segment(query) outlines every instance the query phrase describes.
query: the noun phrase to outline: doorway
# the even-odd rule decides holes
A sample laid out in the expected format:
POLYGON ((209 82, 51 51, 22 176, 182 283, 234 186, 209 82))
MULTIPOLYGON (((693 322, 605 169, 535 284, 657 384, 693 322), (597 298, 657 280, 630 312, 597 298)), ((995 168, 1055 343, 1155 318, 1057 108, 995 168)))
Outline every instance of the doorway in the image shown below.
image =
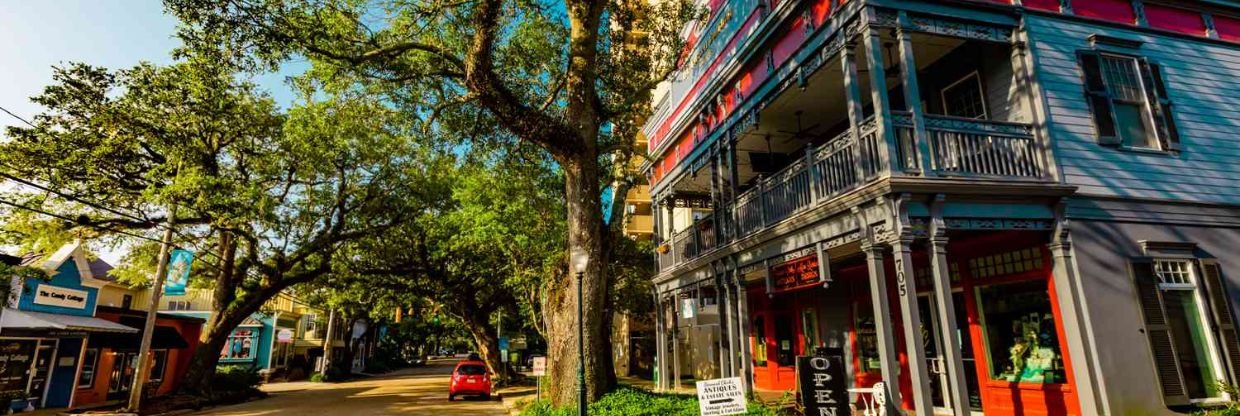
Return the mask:
MULTIPOLYGON (((923 294, 918 296, 918 307, 922 318, 922 340, 930 376, 930 387, 933 404, 937 413, 951 414, 954 400, 949 389, 950 381, 947 372, 947 363, 944 354, 944 335, 938 326, 939 321, 938 308, 933 306, 931 294, 923 294)), ((952 293, 957 329, 956 340, 960 348, 967 393, 969 397, 969 407, 973 414, 982 414, 981 397, 976 371, 976 360, 973 350, 965 306, 965 299, 962 292, 957 291, 952 293)))
POLYGON ((112 400, 127 398, 133 383, 136 370, 137 358, 138 354, 135 352, 116 352, 111 373, 110 382, 107 399, 112 400))

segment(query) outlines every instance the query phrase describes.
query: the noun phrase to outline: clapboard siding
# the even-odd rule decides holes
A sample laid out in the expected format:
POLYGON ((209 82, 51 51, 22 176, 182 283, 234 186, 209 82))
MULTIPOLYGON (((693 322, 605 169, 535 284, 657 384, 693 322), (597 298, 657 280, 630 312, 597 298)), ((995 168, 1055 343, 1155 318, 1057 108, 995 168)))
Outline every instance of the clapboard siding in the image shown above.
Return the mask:
POLYGON ((1085 199, 1078 198, 1068 201, 1067 214, 1075 219, 1086 219, 1116 221, 1131 221, 1165 223, 1176 223, 1200 226, 1212 225, 1221 226, 1240 226, 1240 208, 1230 207, 1205 206, 1190 204, 1128 201, 1099 199, 1085 199))
POLYGON ((1232 204, 1240 203, 1240 49, 1211 42, 1168 36, 1029 13, 1025 20, 1034 54, 1037 80, 1044 94, 1052 128, 1051 137, 1064 182, 1078 186, 1082 195, 1232 204), (1175 104, 1174 117, 1179 130, 1182 149, 1178 154, 1151 153, 1103 147, 1096 143, 1094 125, 1085 96, 1081 72, 1077 60, 1077 51, 1091 47, 1088 38, 1095 34, 1141 41, 1140 54, 1161 66, 1168 94, 1175 104))

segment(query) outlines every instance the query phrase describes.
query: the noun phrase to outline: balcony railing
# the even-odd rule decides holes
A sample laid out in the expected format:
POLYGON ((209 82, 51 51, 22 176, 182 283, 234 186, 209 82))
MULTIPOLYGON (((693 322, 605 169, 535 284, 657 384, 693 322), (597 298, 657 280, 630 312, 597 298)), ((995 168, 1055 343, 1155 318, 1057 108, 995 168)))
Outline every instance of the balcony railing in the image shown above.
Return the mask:
MULTIPOLYGON (((725 231, 723 235, 734 238, 746 237, 826 201, 888 175, 920 175, 920 155, 915 138, 911 114, 903 112, 892 112, 892 121, 896 142, 891 149, 878 134, 873 116, 861 124, 859 137, 851 130, 842 133, 770 176, 759 176, 752 187, 739 195, 733 203, 722 205, 724 212, 734 211, 736 216, 735 233, 725 231), (888 160, 894 160, 901 166, 889 166, 888 160), (887 155, 889 151, 895 153, 893 159, 887 155)), ((1007 180, 1027 180, 1045 178, 1040 152, 1029 124, 969 119, 928 114, 925 118, 926 137, 932 172, 937 176, 971 177, 1007 180)), ((674 235, 671 240, 671 254, 659 255, 660 268, 665 269, 691 259, 726 242, 718 240, 714 224, 707 218, 694 223, 692 227, 674 235)))

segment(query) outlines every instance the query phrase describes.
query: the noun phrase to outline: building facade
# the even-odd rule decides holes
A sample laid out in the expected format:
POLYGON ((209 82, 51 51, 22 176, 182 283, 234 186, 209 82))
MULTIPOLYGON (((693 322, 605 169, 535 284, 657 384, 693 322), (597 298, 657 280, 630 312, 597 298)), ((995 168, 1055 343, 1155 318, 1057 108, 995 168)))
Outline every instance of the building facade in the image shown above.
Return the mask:
MULTIPOLYGON (((1240 348, 1234 315, 1240 286, 1240 139, 1230 132, 1240 125, 1240 113, 1229 107, 1240 95, 1240 4, 1226 1, 1098 0, 743 0, 709 2, 710 15, 687 32, 691 44, 645 127, 653 162, 647 163, 656 243, 657 367, 665 390, 700 379, 737 376, 757 393, 795 390, 797 357, 839 356, 850 388, 867 388, 882 380, 890 413, 1107 415, 1174 414, 1233 400, 1217 383, 1240 384, 1240 348)), ((872 400, 871 393, 852 393, 849 401, 872 400)))
MULTIPOLYGON (((12 410, 24 410, 46 408, 81 408, 127 400, 136 372, 138 346, 147 312, 130 309, 130 305, 110 306, 112 300, 131 303, 142 291, 117 284, 109 274, 111 266, 101 260, 89 260, 80 243, 70 243, 48 257, 28 257, 20 264, 48 275, 45 279, 19 275, 12 278, 8 305, 0 316, 0 394, 12 410)), ((198 341, 202 320, 162 315, 157 316, 150 361, 149 397, 169 394, 179 386, 198 341)))

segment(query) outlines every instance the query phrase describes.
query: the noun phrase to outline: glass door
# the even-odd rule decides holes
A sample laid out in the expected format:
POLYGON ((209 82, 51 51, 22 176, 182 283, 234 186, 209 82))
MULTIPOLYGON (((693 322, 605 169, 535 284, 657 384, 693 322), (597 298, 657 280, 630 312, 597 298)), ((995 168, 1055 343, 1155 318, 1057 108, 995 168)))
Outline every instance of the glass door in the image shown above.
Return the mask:
POLYGON ((40 344, 36 350, 34 372, 31 379, 28 397, 35 407, 42 407, 42 402, 50 374, 54 349, 52 345, 44 344, 40 344))
POLYGON ((117 399, 126 397, 131 389, 136 370, 137 358, 137 352, 122 352, 116 353, 116 358, 113 363, 108 394, 109 399, 117 399))
MULTIPOLYGON (((950 413, 953 399, 949 387, 946 359, 943 355, 944 335, 937 326, 940 318, 937 307, 933 307, 931 298, 929 294, 919 296, 918 304, 922 320, 922 340, 926 353, 927 366, 930 371, 930 386, 933 404, 937 409, 950 413)), ((976 371, 976 361, 969 332, 963 294, 959 291, 952 294, 957 324, 956 340, 961 350, 961 356, 969 401, 969 408, 976 413, 981 412, 981 396, 976 371)))

